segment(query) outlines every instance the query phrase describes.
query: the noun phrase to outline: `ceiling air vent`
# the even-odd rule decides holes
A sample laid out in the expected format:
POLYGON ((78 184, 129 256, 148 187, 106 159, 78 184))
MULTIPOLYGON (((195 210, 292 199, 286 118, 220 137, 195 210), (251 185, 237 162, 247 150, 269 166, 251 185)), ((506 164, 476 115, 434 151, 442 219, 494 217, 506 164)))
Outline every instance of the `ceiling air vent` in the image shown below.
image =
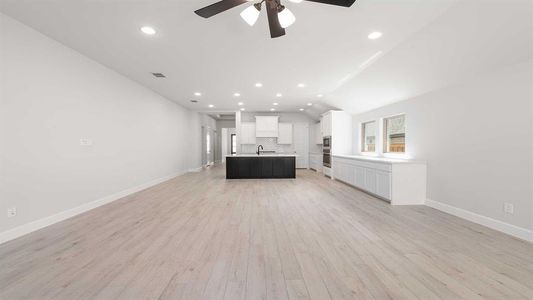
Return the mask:
POLYGON ((165 78, 167 77, 163 74, 161 73, 153 73, 151 74, 157 78, 165 78))
POLYGON ((194 103, 198 103, 198 100, 190 100, 190 102, 194 103))

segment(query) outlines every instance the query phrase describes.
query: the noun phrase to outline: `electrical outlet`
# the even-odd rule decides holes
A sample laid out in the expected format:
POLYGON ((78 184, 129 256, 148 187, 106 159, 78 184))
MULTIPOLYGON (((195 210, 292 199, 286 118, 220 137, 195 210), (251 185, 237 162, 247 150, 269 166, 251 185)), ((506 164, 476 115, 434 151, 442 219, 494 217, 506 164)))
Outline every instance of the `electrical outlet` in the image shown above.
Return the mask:
POLYGON ((93 141, 90 139, 82 138, 84 139, 80 139, 80 146, 91 146, 93 145, 93 141))
POLYGON ((510 203, 504 203, 504 212, 508 214, 513 214, 514 212, 514 205, 510 203))
POLYGON ((7 209, 7 216, 8 218, 15 217, 17 213, 16 207, 11 207, 7 209))

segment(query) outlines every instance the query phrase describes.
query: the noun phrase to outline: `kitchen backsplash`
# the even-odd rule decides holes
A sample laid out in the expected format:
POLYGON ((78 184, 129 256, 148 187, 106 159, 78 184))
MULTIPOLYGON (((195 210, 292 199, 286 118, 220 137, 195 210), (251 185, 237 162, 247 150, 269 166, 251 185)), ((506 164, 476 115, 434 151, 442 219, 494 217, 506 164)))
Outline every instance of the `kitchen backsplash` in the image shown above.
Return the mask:
POLYGON ((293 145, 281 145, 277 144, 277 138, 256 138, 256 145, 249 144, 241 145, 242 154, 243 153, 247 154, 252 153, 256 153, 258 145, 262 145, 265 151, 274 151, 278 153, 294 153, 295 151, 293 145))

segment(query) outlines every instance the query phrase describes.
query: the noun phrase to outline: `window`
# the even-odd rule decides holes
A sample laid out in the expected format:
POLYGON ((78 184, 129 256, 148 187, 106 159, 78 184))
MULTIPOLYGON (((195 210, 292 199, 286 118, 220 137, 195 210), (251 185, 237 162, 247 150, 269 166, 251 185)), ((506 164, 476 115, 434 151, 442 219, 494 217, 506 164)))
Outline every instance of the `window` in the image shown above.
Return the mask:
POLYGON ((231 134, 231 154, 236 154, 237 147, 236 140, 236 134, 231 134))
POLYGON ((392 116, 394 117, 385 118, 383 124, 384 128, 384 153, 405 153, 405 137, 406 139, 405 130, 405 115, 392 116))
POLYGON ((376 125, 376 121, 370 121, 372 122, 367 122, 362 124, 362 133, 361 131, 362 141, 361 139, 362 144, 361 146, 362 152, 375 152, 376 150, 376 136, 377 130, 376 125))

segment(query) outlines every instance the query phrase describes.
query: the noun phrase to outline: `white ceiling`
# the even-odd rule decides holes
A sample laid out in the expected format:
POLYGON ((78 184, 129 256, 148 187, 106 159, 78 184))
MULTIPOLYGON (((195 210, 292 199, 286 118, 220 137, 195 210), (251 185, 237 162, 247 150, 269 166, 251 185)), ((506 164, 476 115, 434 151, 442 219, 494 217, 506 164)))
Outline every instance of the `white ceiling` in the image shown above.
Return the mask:
POLYGON ((241 6, 209 19, 200 18, 192 12, 217 0, 114 0, 100 1, 78 0, 0 0, 1 11, 180 104, 196 111, 234 111, 238 109, 237 102, 242 101, 247 111, 267 111, 278 101, 277 111, 295 111, 304 107, 312 116, 332 106, 354 112, 360 112, 414 96, 449 84, 461 77, 473 75, 501 65, 532 58, 533 42, 532 0, 358 0, 350 9, 309 2, 298 4, 282 1, 296 14, 297 22, 287 30, 287 36, 270 40, 265 12, 254 27, 247 26, 238 14, 248 5, 241 6), (154 36, 146 36, 138 30, 143 25, 153 26, 159 32, 154 36), (380 40, 368 40, 367 34, 380 30, 384 35, 380 40), (167 79, 155 79, 150 72, 162 72, 167 79), (296 87, 299 82, 306 83, 305 89, 296 87), (264 84, 262 88, 255 88, 256 81, 264 84), (236 92, 242 94, 238 99, 232 95, 236 92), (281 98, 274 97, 277 92, 284 94, 281 98), (193 95, 197 91, 202 93, 201 98, 193 95), (198 104, 190 103, 191 99, 199 100, 198 104), (313 102, 312 108, 305 105, 309 102, 313 102), (316 94, 325 94, 321 99, 316 94))

